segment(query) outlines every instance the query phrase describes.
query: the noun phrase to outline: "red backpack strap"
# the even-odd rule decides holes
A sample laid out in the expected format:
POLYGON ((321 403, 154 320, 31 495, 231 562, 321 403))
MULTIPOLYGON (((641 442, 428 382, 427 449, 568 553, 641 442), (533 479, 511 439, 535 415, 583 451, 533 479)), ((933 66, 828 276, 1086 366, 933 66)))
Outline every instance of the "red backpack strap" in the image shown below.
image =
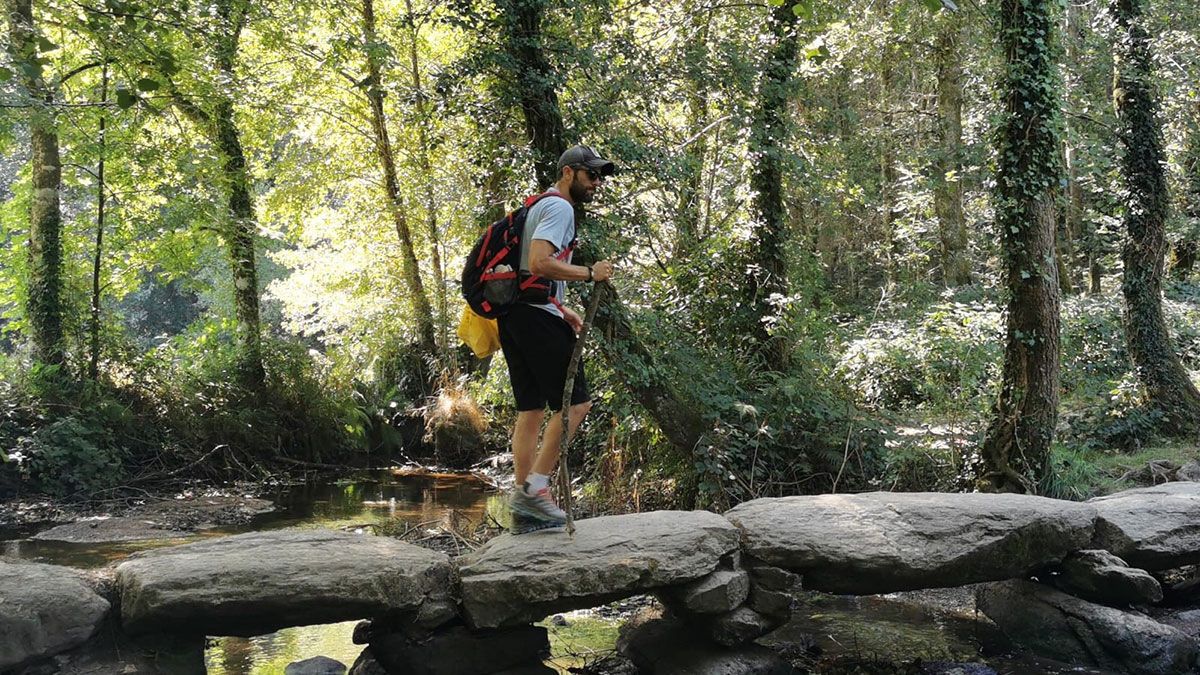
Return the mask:
POLYGON ((567 201, 565 196, 563 196, 559 191, 548 191, 528 197, 524 203, 525 208, 530 208, 539 201, 547 197, 557 197, 567 201))

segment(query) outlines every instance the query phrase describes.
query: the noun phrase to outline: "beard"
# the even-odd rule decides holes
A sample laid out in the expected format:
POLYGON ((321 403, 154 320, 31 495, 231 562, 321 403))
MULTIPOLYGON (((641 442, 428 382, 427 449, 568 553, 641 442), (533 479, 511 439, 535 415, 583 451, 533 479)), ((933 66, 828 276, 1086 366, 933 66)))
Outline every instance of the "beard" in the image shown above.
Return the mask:
POLYGON ((594 189, 589 189, 582 185, 577 174, 573 180, 569 189, 570 196, 573 202, 579 204, 587 203, 593 201, 594 189))

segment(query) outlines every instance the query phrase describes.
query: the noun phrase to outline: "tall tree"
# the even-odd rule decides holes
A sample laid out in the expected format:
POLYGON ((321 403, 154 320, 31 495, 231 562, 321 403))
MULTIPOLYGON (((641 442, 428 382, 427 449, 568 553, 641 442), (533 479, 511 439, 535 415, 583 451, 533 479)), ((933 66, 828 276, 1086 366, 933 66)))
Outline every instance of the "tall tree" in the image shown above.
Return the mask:
POLYGON ((787 343, 784 334, 769 331, 773 321, 782 310, 777 301, 788 293, 785 245, 788 233, 783 197, 783 180, 786 148, 791 128, 788 111, 798 52, 798 16, 791 2, 783 2, 772 9, 768 21, 772 43, 765 57, 760 78, 758 98, 750 130, 752 213, 755 221, 751 238, 752 271, 748 280, 748 292, 754 307, 755 331, 765 363, 772 369, 783 370, 787 362, 787 343))
POLYGON ((364 84, 370 104, 372 128, 376 153, 384 175, 384 184, 389 208, 400 243, 403 258, 402 271, 413 305, 418 327, 418 338, 421 349, 430 357, 434 357, 437 351, 432 309, 422 281, 406 207, 400 188, 384 105, 383 63, 386 47, 377 37, 373 0, 362 0, 361 11, 364 44, 366 55, 367 77, 364 84))
POLYGON ((1055 260, 1056 202, 1061 172, 1059 140, 1060 102, 1054 47, 1053 0, 1000 0, 1000 40, 1006 59, 1001 85, 1004 115, 998 134, 998 171, 996 193, 996 217, 1004 250, 1004 267, 1008 292, 1006 342, 1002 384, 981 450, 978 487, 994 491, 1034 492, 1047 471, 1047 459, 1057 417, 1059 397, 1059 286, 1055 260))
POLYGON ((232 272, 235 316, 238 345, 237 377, 242 385, 252 390, 260 387, 265 377, 262 349, 260 308, 256 256, 257 218, 246 154, 235 119, 233 94, 228 88, 237 80, 236 67, 241 37, 249 18, 249 7, 241 0, 216 0, 213 9, 210 51, 219 81, 207 101, 202 102, 183 93, 171 84, 172 100, 220 152, 227 199, 226 216, 222 231, 232 272))
POLYGON ((967 249, 968 239, 963 207, 963 186, 962 182, 963 148, 962 130, 963 92, 962 42, 963 22, 961 13, 940 9, 933 52, 937 81, 937 124, 938 147, 934 163, 934 203, 938 224, 942 277, 947 286, 958 286, 971 283, 972 279, 967 249))
POLYGON ((62 177, 58 129, 53 93, 43 74, 39 46, 46 47, 50 43, 37 32, 31 0, 9 0, 6 4, 10 30, 9 50, 21 83, 29 94, 29 119, 33 195, 30 212, 28 246, 29 258, 26 309, 36 359, 47 364, 62 364, 65 358, 63 318, 63 261, 61 201, 62 177))
MULTIPOLYGON (((92 289, 90 307, 90 342, 88 372, 88 378, 95 381, 98 377, 100 349, 101 305, 101 280, 104 255, 104 242, 106 195, 105 173, 107 142, 107 117, 102 112, 98 125, 98 145, 99 155, 96 174, 97 184, 97 206, 95 240, 92 270, 92 289)), ((105 61, 102 66, 99 100, 102 106, 108 101, 108 65, 105 61)))
POLYGON ((419 59, 420 25, 413 9, 412 0, 405 0, 406 18, 410 33, 409 48, 409 61, 416 117, 417 135, 416 162, 421 174, 425 205, 425 223, 435 284, 434 292, 438 308, 438 324, 442 331, 441 338, 443 349, 449 354, 448 338, 445 333, 449 320, 446 300, 444 267, 442 261, 442 245, 438 222, 438 202, 434 188, 435 177, 432 159, 433 143, 431 131, 434 121, 428 106, 428 96, 423 86, 419 59))
POLYGON ((1143 16, 1143 0, 1112 0, 1110 10, 1114 23, 1114 103, 1121 125, 1120 136, 1125 149, 1122 164, 1125 186, 1125 220, 1126 237, 1122 252, 1124 266, 1122 289, 1125 300, 1124 325, 1129 350, 1139 382, 1145 387, 1148 404, 1164 413, 1163 431, 1190 436, 1200 430, 1200 396, 1174 350, 1163 313, 1161 297, 1167 245, 1165 225, 1170 207, 1157 94, 1153 91, 1151 50, 1143 16))
POLYGON ((683 149, 683 163, 676 213, 673 252, 677 259, 687 259, 701 231, 702 220, 706 214, 703 184, 708 144, 705 131, 709 121, 708 67, 709 59, 708 39, 712 20, 711 11, 697 5, 693 0, 686 0, 684 12, 690 19, 681 55, 683 67, 688 129, 693 135, 683 149))

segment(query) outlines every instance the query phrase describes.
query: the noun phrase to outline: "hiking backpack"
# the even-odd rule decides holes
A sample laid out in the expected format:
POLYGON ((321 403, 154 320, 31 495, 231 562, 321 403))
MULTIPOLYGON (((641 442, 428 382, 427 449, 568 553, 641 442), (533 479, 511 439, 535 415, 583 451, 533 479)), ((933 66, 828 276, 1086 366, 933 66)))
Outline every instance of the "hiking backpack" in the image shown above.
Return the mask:
MULTIPOLYGON (((553 291, 554 282, 520 270, 522 240, 528 211, 541 199, 552 196, 563 198, 558 193, 546 192, 528 198, 521 207, 509 213, 486 228, 466 259, 461 276, 461 294, 473 312, 484 318, 494 318, 504 315, 517 302, 543 303, 556 301, 553 291)), ((574 246, 573 242, 554 257, 560 260, 566 260, 574 246)))

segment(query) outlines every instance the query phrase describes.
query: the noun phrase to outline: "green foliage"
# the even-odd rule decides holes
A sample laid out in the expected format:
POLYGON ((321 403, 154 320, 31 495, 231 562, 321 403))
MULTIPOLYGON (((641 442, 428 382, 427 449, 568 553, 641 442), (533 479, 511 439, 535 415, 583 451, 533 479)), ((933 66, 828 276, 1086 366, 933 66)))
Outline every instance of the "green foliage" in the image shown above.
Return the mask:
POLYGON ((720 509, 753 498, 838 489, 846 492, 864 489, 877 470, 883 438, 877 423, 861 417, 854 409, 841 402, 829 389, 817 386, 809 377, 768 373, 758 377, 756 386, 740 391, 740 396, 727 406, 714 409, 714 424, 696 449, 692 467, 700 506, 720 509))
POLYGON ((872 322, 865 330, 865 337, 849 341, 838 362, 836 373, 851 385, 861 403, 878 408, 924 408, 934 411, 978 407, 978 394, 994 391, 998 378, 1001 353, 1002 317, 998 306, 983 299, 955 298, 951 296, 920 310, 917 317, 872 322))
POLYGON ((117 486, 124 477, 126 452, 116 444, 113 434, 95 419, 71 417, 64 417, 36 430, 31 436, 18 439, 16 447, 9 451, 9 459, 18 463, 21 470, 26 473, 42 491, 57 497, 94 497, 99 491, 117 486))
POLYGON ((226 445, 231 452, 262 458, 280 455, 315 461, 332 458, 352 445, 353 428, 359 418, 344 385, 339 386, 301 344, 266 339, 263 346, 267 377, 261 388, 249 390, 240 386, 235 375, 239 357, 229 323, 203 323, 151 353, 136 373, 139 393, 148 400, 159 402, 159 412, 173 439, 183 447, 209 450, 226 445))
POLYGON ((127 476, 129 453, 126 441, 135 424, 130 411, 111 394, 98 387, 72 382, 61 366, 37 365, 22 372, 22 365, 14 359, 0 358, 0 374, 7 384, 0 389, 0 449, 13 469, 36 490, 61 498, 88 498, 103 490, 115 487, 127 476))
MULTIPOLYGON (((274 455, 333 462, 354 452, 396 455, 418 446, 423 409, 439 376, 468 392, 489 422, 481 445, 504 450, 514 412, 502 357, 483 374, 451 356, 457 289, 432 263, 436 250, 450 276, 483 222, 532 192, 547 149, 531 139, 523 92, 542 91, 539 110, 562 117, 562 142, 585 141, 616 158, 623 171, 606 185, 581 227, 582 255, 612 259, 634 336, 594 335, 606 355, 639 346, 646 356, 615 363, 590 352, 587 372, 597 401, 571 460, 615 508, 701 504, 718 507, 755 496, 831 489, 956 489, 962 447, 878 430, 929 421, 977 432, 998 388, 1002 299, 995 286, 1006 264, 1000 242, 1031 222, 1014 209, 1035 195, 1074 201, 1060 231, 1060 255, 1073 287, 1115 286, 1122 212, 1109 94, 1113 67, 1098 5, 1071 5, 1061 57, 1049 27, 997 24, 975 5, 953 14, 963 36, 951 55, 961 64, 961 143, 942 138, 936 46, 957 4, 946 0, 833 4, 792 0, 710 6, 700 2, 469 0, 377 4, 377 39, 364 45, 357 2, 198 5, 123 1, 36 7, 52 41, 0 64, 0 168, 13 184, 0 187, 0 344, 7 357, 0 383, 0 452, 60 464, 95 466, 95 487, 38 473, 41 489, 75 494, 197 463, 195 472, 212 476, 265 472, 274 455), (65 383, 27 375, 31 174, 25 163, 29 96, 18 85, 29 67, 45 75, 63 106, 54 107, 63 154, 65 383), (229 177, 221 150, 179 103, 230 100, 254 196, 267 381, 253 391, 237 383, 233 325, 235 286, 226 257, 229 177), (418 358, 413 304, 398 272, 401 249, 375 163, 362 77, 367 53, 380 57, 399 190, 423 281, 440 316, 437 362, 418 358), (748 299, 739 282, 758 265, 751 177, 766 159, 782 168, 778 259, 787 287, 748 299), (967 238, 960 252, 980 286, 943 293, 941 224, 933 202, 946 154, 955 156, 967 238), (91 356, 85 332, 95 247, 96 168, 103 156, 108 197, 101 267, 101 382, 87 387, 71 382, 91 356), (696 448, 672 447, 635 389, 653 383, 702 421, 696 448), (772 6, 796 16, 798 58, 786 89, 769 87, 772 6), (774 89, 787 97, 766 158, 752 130, 757 102, 774 89), (790 364, 781 374, 764 375, 757 342, 742 337, 761 328, 785 344, 790 364), (1061 127, 1066 113, 1062 148, 1039 130, 1032 156, 1013 155, 1033 118, 1061 127), (996 30, 1019 40, 1017 65, 1001 67, 996 30), (995 96, 997 75, 1031 101, 1013 110, 995 96), (1062 63, 1064 104, 1054 102, 1060 83, 1041 66, 1062 63), (108 105, 99 106, 100 84, 102 59, 108 61, 108 105), (241 10, 250 12, 235 46, 228 39, 241 10), (1070 158, 1069 183, 1055 179, 1060 155, 1070 158), (1007 144, 993 154, 988 139, 998 126, 1007 144), (236 46, 231 70, 219 66, 236 46)), ((1103 449, 1138 447, 1155 421, 1130 375, 1119 295, 1068 297, 1062 308, 1063 449, 1080 455, 1055 464, 1069 486, 1092 480, 1081 467, 1103 449)), ((1195 7, 1166 4, 1152 17, 1155 48, 1181 65, 1160 70, 1168 164, 1184 201, 1168 225, 1171 240, 1184 243, 1196 235, 1200 136, 1195 114, 1195 7)), ((1166 317, 1185 367, 1200 368, 1200 291, 1182 284, 1166 287, 1166 317)), ((1033 281, 1046 271, 1043 261, 1021 261, 1014 278, 1033 281)))

